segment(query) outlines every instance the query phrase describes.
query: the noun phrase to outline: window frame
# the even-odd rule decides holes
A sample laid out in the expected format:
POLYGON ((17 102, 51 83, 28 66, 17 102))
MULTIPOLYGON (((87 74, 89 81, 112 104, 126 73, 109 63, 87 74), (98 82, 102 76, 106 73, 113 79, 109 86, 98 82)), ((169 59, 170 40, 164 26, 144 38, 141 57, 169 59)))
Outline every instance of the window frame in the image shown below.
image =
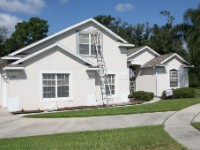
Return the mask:
MULTIPOLYGON (((40 96, 41 102, 44 101, 62 101, 69 100, 67 101, 71 100, 69 101, 73 100, 72 85, 72 74, 71 72, 61 71, 56 71, 58 72, 52 71, 41 71, 40 74, 40 89, 39 87, 40 92, 40 96), (60 97, 56 96, 58 95, 58 88, 57 90, 58 86, 56 85, 55 88, 56 94, 55 98, 44 98, 43 95, 43 74, 66 74, 68 75, 68 79, 69 83, 68 84, 69 89, 68 93, 69 91, 69 96, 67 97, 60 97)), ((57 84, 57 80, 55 80, 56 83, 57 84)))
MULTIPOLYGON (((78 45, 77 49, 78 47, 78 53, 83 56, 87 56, 96 57, 96 53, 94 54, 92 54, 92 46, 94 45, 92 41, 92 32, 79 32, 78 35, 78 39, 77 37, 78 42, 77 40, 78 45), (88 46, 89 44, 89 49, 88 52, 89 50, 88 54, 81 54, 80 51, 80 44, 88 44, 86 43, 80 43, 80 35, 83 34, 88 34, 89 36, 89 41, 88 46)), ((98 44, 96 44, 102 48, 102 35, 100 32, 100 43, 98 44)))
MULTIPOLYGON (((106 79, 108 83, 109 84, 105 84, 107 85, 111 87, 111 86, 114 86, 114 90, 111 88, 110 87, 111 93, 111 95, 114 96, 116 95, 116 74, 107 74, 107 76, 111 76, 111 80, 110 78, 111 82, 111 85, 108 81, 110 80, 106 79), (113 79, 114 77, 114 84, 112 83, 113 79), (114 92, 112 95, 112 91, 114 91, 114 92)), ((106 92, 107 94, 107 89, 106 92)))
POLYGON ((179 70, 177 69, 170 69, 169 72, 169 87, 172 88, 178 88, 179 86, 179 70), (172 71, 175 72, 176 72, 176 77, 173 77, 172 79, 172 71), (172 86, 171 83, 171 82, 177 82, 177 85, 176 86, 172 86), (174 78, 176 79, 173 79, 174 78), (174 80, 175 81, 173 81, 173 80, 174 80))

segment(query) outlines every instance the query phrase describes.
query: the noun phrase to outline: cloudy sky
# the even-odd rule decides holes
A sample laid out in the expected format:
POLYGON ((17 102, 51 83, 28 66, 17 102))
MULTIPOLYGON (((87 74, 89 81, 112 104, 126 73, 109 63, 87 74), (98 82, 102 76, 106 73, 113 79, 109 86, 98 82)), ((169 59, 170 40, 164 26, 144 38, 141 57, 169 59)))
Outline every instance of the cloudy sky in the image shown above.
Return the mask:
POLYGON ((167 19, 158 13, 162 10, 166 10, 170 11, 175 18, 175 23, 179 23, 182 22, 183 14, 186 9, 191 8, 196 8, 200 4, 200 0, 0 0, 0 26, 4 26, 8 28, 10 33, 14 32, 15 28, 14 27, 17 22, 28 21, 30 17, 39 17, 48 21, 49 26, 49 34, 54 33, 62 29, 79 22, 97 15, 111 15, 115 17, 119 17, 123 20, 134 25, 138 23, 142 23, 149 22, 151 25, 156 23, 160 25, 164 24, 167 19))

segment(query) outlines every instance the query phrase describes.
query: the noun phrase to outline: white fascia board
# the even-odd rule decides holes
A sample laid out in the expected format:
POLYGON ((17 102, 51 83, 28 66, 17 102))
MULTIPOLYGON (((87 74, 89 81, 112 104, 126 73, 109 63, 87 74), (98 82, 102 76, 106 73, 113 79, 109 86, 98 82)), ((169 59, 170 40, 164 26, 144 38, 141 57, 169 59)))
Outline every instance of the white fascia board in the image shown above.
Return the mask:
POLYGON ((194 65, 186 65, 188 66, 183 66, 183 68, 194 68, 194 65))
POLYGON ((40 54, 41 53, 42 53, 52 48, 57 46, 61 48, 63 50, 69 53, 75 57, 79 58, 81 60, 86 63, 91 65, 91 66, 95 67, 97 65, 95 65, 88 60, 85 59, 69 50, 62 45, 58 43, 54 43, 56 44, 53 44, 36 52, 31 54, 31 55, 28 56, 16 61, 12 63, 12 65, 16 65, 29 59, 35 56, 40 54))
POLYGON ((14 67, 7 66, 9 67, 4 67, 3 70, 24 70, 24 67, 16 67, 12 66, 14 67))
POLYGON ((142 66, 141 68, 153 68, 166 67, 166 65, 157 65, 153 66, 144 66, 146 67, 142 66))
POLYGON ((127 58, 129 58, 137 54, 147 48, 148 49, 153 53, 158 56, 160 56, 160 54, 159 54, 151 48, 148 46, 146 46, 142 48, 136 52, 128 56, 127 58))
POLYGON ((9 56, 5 56, 1 58, 4 60, 17 60, 21 59, 21 57, 17 57, 9 56))
POLYGON ((126 43, 122 43, 118 42, 118 47, 135 47, 135 45, 133 44, 126 43))
POLYGON ((96 71, 100 70, 100 68, 87 68, 86 71, 96 71))
POLYGON ((188 62, 184 60, 181 56, 175 53, 160 63, 163 64, 169 60, 173 57, 175 57, 175 56, 179 58, 179 59, 187 64, 190 64, 188 62))
POLYGON ((9 56, 13 56, 24 51, 33 47, 39 44, 51 39, 64 33, 70 30, 80 26, 90 21, 91 21, 99 26, 105 30, 110 34, 120 40, 124 42, 125 43, 129 43, 123 39, 119 36, 104 26, 94 19, 93 18, 89 18, 91 19, 88 19, 79 23, 76 24, 65 29, 51 35, 43 39, 36 42, 25 47, 14 52, 9 54, 9 56))

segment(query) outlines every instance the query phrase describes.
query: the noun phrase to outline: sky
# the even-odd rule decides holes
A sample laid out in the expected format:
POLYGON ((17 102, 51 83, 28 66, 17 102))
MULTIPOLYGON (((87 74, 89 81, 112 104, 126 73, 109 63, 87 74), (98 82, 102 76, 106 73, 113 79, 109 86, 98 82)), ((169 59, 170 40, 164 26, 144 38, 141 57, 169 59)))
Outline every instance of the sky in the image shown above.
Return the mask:
POLYGON ((38 17, 42 19, 47 20, 49 25, 49 35, 59 31, 65 28, 80 22, 86 19, 91 18, 98 15, 110 15, 117 18, 119 17, 123 21, 125 21, 133 25, 140 23, 145 23, 149 21, 150 25, 157 24, 162 25, 166 23, 167 18, 159 14, 161 10, 167 10, 171 12, 171 15, 175 17, 175 24, 183 22, 183 13, 189 8, 197 8, 198 4, 200 4, 200 0, 0 0, 0 26, 4 26, 8 28, 9 35, 15 31, 15 26, 18 22, 27 21, 32 17, 38 17))

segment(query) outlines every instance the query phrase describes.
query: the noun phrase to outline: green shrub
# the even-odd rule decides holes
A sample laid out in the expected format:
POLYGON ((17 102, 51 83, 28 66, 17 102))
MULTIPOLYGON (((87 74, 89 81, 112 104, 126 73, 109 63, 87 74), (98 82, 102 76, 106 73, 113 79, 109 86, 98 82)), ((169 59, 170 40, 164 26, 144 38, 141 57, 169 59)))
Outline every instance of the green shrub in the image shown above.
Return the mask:
POLYGON ((134 99, 139 100, 148 101, 153 99, 154 95, 152 92, 138 91, 137 92, 133 92, 132 95, 134 99))
POLYGON ((173 89, 173 97, 177 99, 182 98, 194 98, 195 96, 195 90, 192 88, 187 87, 183 88, 173 89))
POLYGON ((172 96, 168 96, 167 98, 166 93, 166 91, 163 91, 161 98, 164 99, 169 99, 174 98, 174 99, 189 98, 194 98, 196 95, 196 93, 194 89, 189 87, 185 87, 183 88, 171 89, 173 90, 173 94, 172 96))

